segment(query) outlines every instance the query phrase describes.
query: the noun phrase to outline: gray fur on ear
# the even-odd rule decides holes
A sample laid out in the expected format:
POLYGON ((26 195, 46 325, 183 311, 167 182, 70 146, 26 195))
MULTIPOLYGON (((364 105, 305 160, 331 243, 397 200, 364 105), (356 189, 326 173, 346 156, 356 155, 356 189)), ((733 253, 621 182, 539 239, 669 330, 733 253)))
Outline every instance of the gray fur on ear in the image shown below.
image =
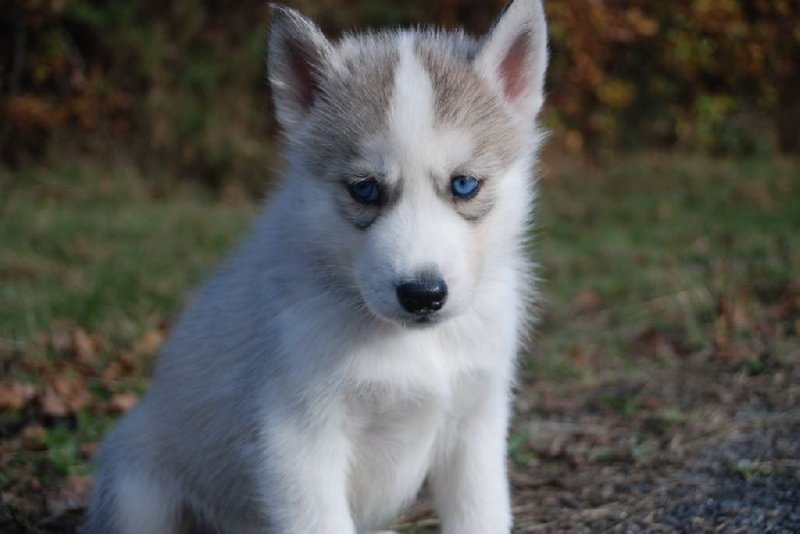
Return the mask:
POLYGON ((475 64, 477 71, 520 112, 531 117, 535 116, 541 108, 544 98, 544 79, 548 60, 546 19, 541 0, 516 0, 508 5, 490 32, 483 40, 475 64))
POLYGON ((268 44, 268 55, 267 59, 269 78, 273 93, 278 121, 288 131, 293 130, 303 121, 314 104, 318 94, 321 81, 331 60, 332 46, 318 26, 295 10, 283 6, 272 4, 273 19, 268 44))

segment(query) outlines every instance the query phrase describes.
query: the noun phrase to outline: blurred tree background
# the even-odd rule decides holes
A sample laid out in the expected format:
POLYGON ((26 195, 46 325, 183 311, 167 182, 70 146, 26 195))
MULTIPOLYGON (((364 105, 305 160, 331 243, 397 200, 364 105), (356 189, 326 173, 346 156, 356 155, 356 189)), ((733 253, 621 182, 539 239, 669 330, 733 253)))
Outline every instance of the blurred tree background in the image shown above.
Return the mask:
MULTIPOLYGON (((168 179, 190 179, 217 187, 233 179, 259 192, 277 151, 268 146, 274 132, 263 59, 269 14, 265 2, 250 0, 128 0, 4 0, 0 5, 0 162, 17 167, 48 158, 123 157, 135 162, 145 175, 168 179)), ((736 155, 800 150, 800 3, 795 0, 675 0, 667 3, 638 0, 547 0, 551 29, 552 65, 549 74, 550 100, 545 116, 558 146, 591 156, 610 151, 657 147, 736 155)), ((505 0, 380 1, 370 0, 295 0, 288 3, 317 20, 330 35, 365 26, 407 25, 422 22, 448 26, 465 25, 474 35, 486 32, 505 0)))

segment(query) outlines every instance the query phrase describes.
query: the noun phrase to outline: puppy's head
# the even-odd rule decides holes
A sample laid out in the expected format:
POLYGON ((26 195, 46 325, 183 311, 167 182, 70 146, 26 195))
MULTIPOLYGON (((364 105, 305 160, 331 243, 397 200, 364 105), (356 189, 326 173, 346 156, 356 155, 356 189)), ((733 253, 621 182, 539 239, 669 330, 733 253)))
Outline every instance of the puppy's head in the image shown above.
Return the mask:
POLYGON ((431 324, 462 313, 472 305, 483 284, 501 273, 523 235, 533 190, 531 171, 538 138, 534 122, 543 100, 543 82, 547 60, 545 19, 540 0, 517 0, 504 13, 487 36, 478 42, 460 33, 406 31, 347 36, 332 44, 313 23, 292 9, 276 7, 269 45, 268 65, 278 119, 287 137, 289 187, 294 188, 300 200, 295 212, 305 240, 332 283, 350 289, 374 316, 403 325, 431 324))

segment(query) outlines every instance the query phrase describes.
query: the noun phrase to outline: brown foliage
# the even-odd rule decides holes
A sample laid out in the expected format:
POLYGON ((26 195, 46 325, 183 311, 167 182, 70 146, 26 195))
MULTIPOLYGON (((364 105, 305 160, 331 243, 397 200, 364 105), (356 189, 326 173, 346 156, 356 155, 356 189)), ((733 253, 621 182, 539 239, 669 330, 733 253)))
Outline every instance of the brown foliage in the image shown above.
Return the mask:
MULTIPOLYGON (((77 133, 72 139, 100 138, 121 144, 155 168, 167 163, 170 171, 216 183, 231 173, 257 172, 247 168, 271 161, 263 146, 273 126, 263 83, 263 37, 268 17, 265 5, 245 1, 211 2, 134 0, 124 3, 101 3, 88 0, 10 1, 0 7, 0 156, 8 163, 41 156, 49 141, 77 133)), ((550 73, 549 122, 565 145, 576 150, 649 144, 673 145, 732 152, 771 149, 774 135, 785 150, 799 150, 800 80, 795 64, 800 54, 800 4, 789 0, 676 0, 671 2, 556 0, 545 2, 551 23, 552 66, 550 73)), ((464 25, 475 34, 485 32, 504 1, 448 0, 433 5, 416 0, 403 3, 332 0, 324 2, 290 1, 334 34, 345 28, 430 22, 447 26, 464 25)))

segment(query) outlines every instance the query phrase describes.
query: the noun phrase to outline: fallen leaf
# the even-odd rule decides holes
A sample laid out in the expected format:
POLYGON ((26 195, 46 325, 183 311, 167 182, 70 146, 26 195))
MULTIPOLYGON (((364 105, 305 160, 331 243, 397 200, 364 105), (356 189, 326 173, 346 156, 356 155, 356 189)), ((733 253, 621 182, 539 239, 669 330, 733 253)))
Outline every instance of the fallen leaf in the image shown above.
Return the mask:
POLYGON ((69 404, 66 398, 52 386, 46 386, 40 400, 42 412, 46 415, 54 417, 65 417, 70 413, 69 404))
POLYGON ((739 330, 745 330, 750 328, 751 322, 748 315, 747 310, 743 306, 739 305, 734 307, 733 312, 731 319, 734 326, 739 330))
POLYGON ((72 334, 72 339, 76 362, 86 365, 91 365, 95 363, 96 359, 96 351, 94 339, 90 336, 82 329, 76 329, 72 334))
POLYGON ((75 412, 85 407, 90 402, 90 395, 85 381, 77 377, 58 377, 45 385, 44 392, 41 398, 41 403, 42 411, 47 415, 54 417, 63 417, 75 412))
POLYGON ((147 353, 155 353, 161 346, 164 340, 163 334, 160 330, 154 329, 146 331, 139 343, 140 350, 147 353))
POLYGON ((592 353, 586 348, 579 346, 573 346, 569 351, 570 360, 571 360, 573 364, 583 369, 591 369, 593 366, 593 360, 592 353))
POLYGON ((36 396, 37 390, 35 385, 17 382, 12 383, 0 384, 0 409, 7 410, 18 410, 23 407, 36 396))
POLYGON ((122 373, 122 367, 119 362, 113 361, 104 369, 101 376, 105 380, 113 382, 119 379, 122 373))
POLYGON ((136 355, 131 351, 123 351, 120 355, 118 359, 119 362, 125 370, 129 371, 133 371, 137 369, 139 361, 136 355))
POLYGON ((41 425, 32 425, 24 428, 20 434, 21 442, 24 448, 29 451, 38 451, 45 450, 47 447, 44 440, 46 431, 41 425))
POLYGON ((71 351, 73 347, 73 339, 69 329, 65 324, 57 324, 53 326, 50 336, 50 346, 54 352, 63 354, 71 351))
POLYGON ((132 393, 120 393, 114 395, 109 402, 109 406, 112 411, 118 413, 123 413, 128 411, 134 407, 140 398, 132 393))
POLYGON ((576 313, 581 314, 596 312, 601 306, 601 299, 598 293, 591 289, 584 289, 577 293, 577 294, 573 300, 572 306, 576 313))
POLYGON ((647 410, 654 411, 665 409, 669 404, 663 399, 657 397, 651 396, 646 396, 648 397, 643 397, 640 401, 642 408, 647 410))
POLYGON ((677 357, 678 351, 674 343, 663 333, 653 328, 648 328, 639 334, 631 343, 631 351, 634 355, 642 357, 670 359, 677 357))
POLYGON ((84 457, 89 458, 93 458, 96 454, 99 448, 99 442, 86 442, 79 445, 79 451, 84 457))

